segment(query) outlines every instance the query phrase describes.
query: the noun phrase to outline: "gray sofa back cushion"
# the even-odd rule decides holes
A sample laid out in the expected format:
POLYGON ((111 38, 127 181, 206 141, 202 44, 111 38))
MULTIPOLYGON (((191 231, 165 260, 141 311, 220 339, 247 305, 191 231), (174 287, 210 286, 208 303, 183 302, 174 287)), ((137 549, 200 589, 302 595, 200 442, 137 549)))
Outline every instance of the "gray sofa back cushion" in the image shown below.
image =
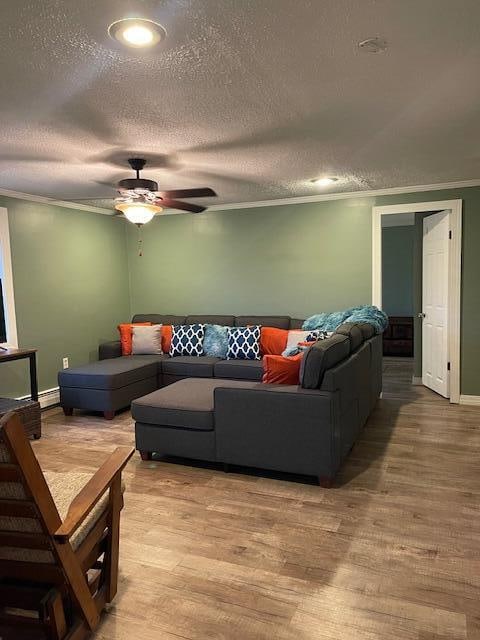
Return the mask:
POLYGON ((362 331, 358 323, 345 322, 336 329, 335 333, 338 334, 347 336, 350 340, 350 346, 351 352, 355 352, 363 343, 365 339, 362 331))
POLYGON ((284 329, 289 329, 290 323, 290 316, 237 316, 235 319, 235 326, 238 327, 250 325, 257 325, 273 327, 284 329))
POLYGON ((232 315, 188 315, 185 324, 210 324, 224 326, 234 326, 235 317, 232 315))
POLYGON ((300 377, 301 387, 308 389, 317 389, 321 386, 325 372, 349 356, 350 352, 350 341, 347 336, 340 334, 335 334, 329 338, 317 342, 305 352, 301 362, 300 377))
POLYGON ((292 329, 302 329, 304 321, 305 320, 300 319, 296 319, 292 318, 290 321, 290 325, 289 328, 292 329))
POLYGON ((132 322, 150 322, 153 324, 163 324, 167 325, 180 324, 185 324, 185 316, 181 316, 164 314, 137 314, 132 317, 132 322))
POLYGON ((369 339, 375 335, 375 330, 373 325, 369 323, 363 322, 362 323, 358 323, 357 325, 360 329, 362 332, 364 339, 365 340, 369 339))

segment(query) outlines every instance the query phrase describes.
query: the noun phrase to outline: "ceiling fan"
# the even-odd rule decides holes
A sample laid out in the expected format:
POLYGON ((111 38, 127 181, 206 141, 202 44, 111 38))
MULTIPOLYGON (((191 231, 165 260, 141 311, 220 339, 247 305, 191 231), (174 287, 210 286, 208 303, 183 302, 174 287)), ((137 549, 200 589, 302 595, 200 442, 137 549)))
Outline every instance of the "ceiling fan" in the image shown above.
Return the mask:
POLYGON ((157 182, 140 177, 140 171, 146 166, 146 160, 142 158, 129 158, 128 162, 132 170, 136 172, 136 178, 128 178, 120 180, 116 186, 119 196, 114 199, 117 215, 123 215, 131 222, 137 225, 142 225, 148 222, 165 208, 177 209, 194 213, 202 213, 207 207, 181 201, 177 198, 189 198, 212 197, 218 195, 210 188, 197 188, 159 191, 157 182))

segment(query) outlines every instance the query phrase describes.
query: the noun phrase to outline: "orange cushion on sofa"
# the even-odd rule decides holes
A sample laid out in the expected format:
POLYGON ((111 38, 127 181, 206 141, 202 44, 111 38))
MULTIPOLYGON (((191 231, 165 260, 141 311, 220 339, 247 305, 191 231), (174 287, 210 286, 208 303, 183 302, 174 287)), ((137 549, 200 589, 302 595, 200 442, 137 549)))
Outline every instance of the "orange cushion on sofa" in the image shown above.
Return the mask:
POLYGON ((266 355, 263 359, 263 376, 262 383, 285 384, 294 385, 299 384, 301 362, 303 355, 302 353, 297 355, 285 357, 277 355, 266 355))
POLYGON ((171 343, 173 330, 172 329, 172 325, 162 325, 161 333, 162 337, 162 351, 168 354, 170 350, 171 343))
POLYGON ((132 351, 132 326, 149 326, 153 323, 149 322, 144 322, 142 323, 125 323, 119 324, 117 328, 120 334, 120 338, 122 351, 122 355, 131 355, 132 351))
POLYGON ((286 348, 288 336, 288 330, 271 327, 265 327, 261 326, 260 349, 262 355, 280 355, 286 348))

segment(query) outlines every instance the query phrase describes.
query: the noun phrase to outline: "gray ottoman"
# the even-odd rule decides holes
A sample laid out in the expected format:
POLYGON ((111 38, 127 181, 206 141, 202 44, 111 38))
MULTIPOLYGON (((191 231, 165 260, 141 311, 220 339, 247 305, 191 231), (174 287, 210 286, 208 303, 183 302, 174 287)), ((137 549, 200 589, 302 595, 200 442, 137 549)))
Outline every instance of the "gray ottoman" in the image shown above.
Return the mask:
POLYGON ((60 403, 66 416, 72 414, 74 408, 103 412, 105 418, 110 419, 114 418, 115 411, 128 407, 133 400, 151 392, 159 387, 159 369, 161 360, 165 356, 127 356, 94 362, 78 367, 59 371, 58 378, 60 393, 60 403))
POLYGON ((132 415, 135 420, 136 449, 140 452, 142 459, 147 460, 151 458, 152 452, 168 455, 211 461, 216 461, 215 440, 214 397, 216 388, 237 388, 248 389, 257 387, 257 383, 221 379, 189 378, 181 380, 138 399, 132 402, 132 415))

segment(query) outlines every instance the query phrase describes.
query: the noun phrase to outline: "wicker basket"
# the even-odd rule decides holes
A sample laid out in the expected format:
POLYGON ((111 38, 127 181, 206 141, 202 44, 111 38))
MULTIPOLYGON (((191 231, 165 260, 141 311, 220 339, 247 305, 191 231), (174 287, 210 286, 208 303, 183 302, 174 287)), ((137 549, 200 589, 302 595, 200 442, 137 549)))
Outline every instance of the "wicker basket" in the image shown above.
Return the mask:
POLYGON ((13 411, 17 412, 24 426, 26 432, 28 436, 33 436, 35 440, 41 438, 41 418, 40 405, 38 402, 25 400, 16 400, 8 398, 0 398, 0 418, 9 411, 13 411))

